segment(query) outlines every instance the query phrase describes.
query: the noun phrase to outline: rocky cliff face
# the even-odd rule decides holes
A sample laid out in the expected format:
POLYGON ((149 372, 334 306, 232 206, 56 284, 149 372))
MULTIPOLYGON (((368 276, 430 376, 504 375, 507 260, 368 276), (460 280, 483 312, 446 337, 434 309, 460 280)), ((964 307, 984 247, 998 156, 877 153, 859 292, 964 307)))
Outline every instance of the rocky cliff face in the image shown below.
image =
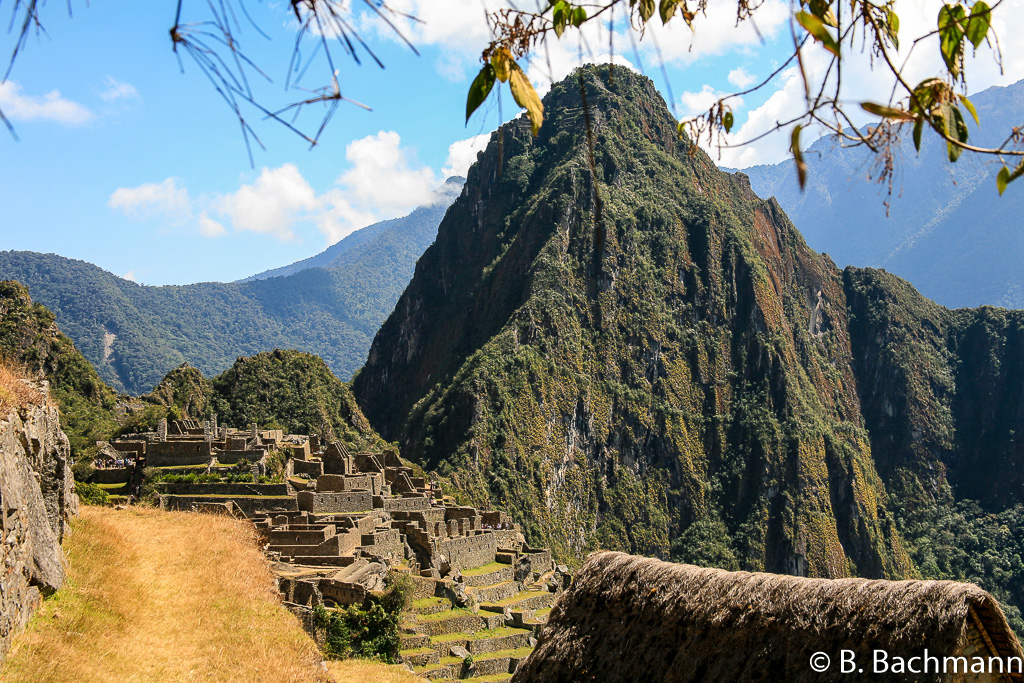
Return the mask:
POLYGON ((697 561, 704 557, 753 569, 822 576, 903 576, 913 571, 888 509, 885 490, 874 466, 854 375, 842 273, 826 258, 810 250, 775 202, 756 198, 743 176, 720 173, 708 157, 677 138, 675 123, 650 81, 625 70, 589 69, 553 87, 545 100, 547 122, 535 139, 525 121, 513 121, 487 148, 417 267, 416 275, 372 346, 367 364, 353 383, 358 401, 385 438, 400 440, 406 456, 440 472, 476 504, 502 506, 524 521, 530 540, 577 558, 596 546, 697 561))
POLYGON ((47 403, 40 405, 29 405, 12 411, 0 421, 0 524, 2 528, 2 544, 0 548, 0 660, 6 654, 11 640, 26 624, 42 598, 61 587, 65 576, 61 543, 71 517, 78 512, 69 456, 69 441, 60 428, 58 408, 47 403))
POLYGON ((976 582, 1002 600, 1014 629, 1024 633, 1024 495, 1024 311, 943 309, 885 271, 838 267, 809 248, 775 201, 756 198, 743 174, 726 174, 676 136, 674 120, 648 80, 624 70, 588 69, 553 88, 545 100, 548 121, 536 139, 524 120, 510 122, 482 154, 390 319, 382 327, 352 388, 367 416, 385 438, 400 440, 405 456, 441 473, 454 492, 481 506, 498 506, 522 519, 531 543, 550 546, 566 560, 600 546, 712 566, 820 576, 951 578, 976 582))

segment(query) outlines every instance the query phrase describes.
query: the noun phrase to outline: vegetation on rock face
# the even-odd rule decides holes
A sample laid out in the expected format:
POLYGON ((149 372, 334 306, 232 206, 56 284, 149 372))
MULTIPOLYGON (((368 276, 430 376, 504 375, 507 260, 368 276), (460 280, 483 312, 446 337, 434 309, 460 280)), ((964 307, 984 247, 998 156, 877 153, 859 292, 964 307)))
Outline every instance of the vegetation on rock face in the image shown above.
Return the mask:
POLYGON ((54 255, 0 250, 0 278, 11 278, 26 284, 35 300, 48 306, 57 315, 61 326, 107 383, 121 391, 138 395, 151 389, 168 371, 186 362, 210 376, 224 371, 239 357, 278 347, 299 349, 321 355, 337 375, 347 378, 361 366, 373 335, 412 276, 417 258, 432 241, 448 204, 444 202, 415 210, 410 216, 364 228, 331 248, 332 258, 278 277, 233 283, 203 283, 181 286, 148 287, 127 281, 88 263, 54 255))
POLYGON ((95 442, 108 437, 115 427, 114 410, 116 395, 99 377, 87 360, 81 355, 71 340, 58 329, 54 316, 44 305, 32 301, 25 286, 13 281, 0 281, 0 357, 48 380, 51 394, 60 406, 62 428, 70 440, 73 457, 78 458, 95 449, 95 442))
POLYGON ((897 507, 898 523, 920 573, 929 578, 949 578, 974 581, 999 597, 1014 628, 1024 634, 1024 550, 1017 539, 1024 538, 1024 475, 1018 470, 1024 451, 1015 434, 1021 429, 1020 405, 1024 405, 1024 312, 990 308, 949 310, 931 303, 905 282, 883 271, 847 268, 844 275, 852 321, 850 325, 861 404, 877 466, 897 507))
POLYGON ((893 521, 860 418, 847 331, 842 278, 830 261, 810 251, 774 202, 757 199, 743 179, 719 172, 709 158, 678 140, 674 121, 650 81, 621 69, 587 68, 581 71, 589 110, 585 115, 577 76, 555 85, 545 99, 546 124, 536 139, 523 119, 505 126, 503 148, 491 143, 417 268, 417 274, 378 336, 353 386, 362 407, 386 438, 400 438, 406 457, 439 471, 474 504, 502 506, 522 521, 531 543, 552 546, 561 557, 580 557, 597 545, 667 558, 672 543, 697 522, 728 530, 724 537, 691 532, 692 543, 713 543, 692 557, 735 558, 741 568, 828 575, 906 576, 914 572, 893 521), (585 119, 592 120, 593 169, 585 119))
POLYGON ((671 118, 647 81, 628 72, 583 71, 594 142, 592 171, 577 79, 555 85, 545 100, 547 122, 536 139, 521 120, 505 127, 503 151, 491 144, 420 263, 416 276, 376 339, 353 390, 370 419, 386 438, 400 438, 405 456, 441 472, 467 502, 502 507, 523 521, 530 542, 552 546, 562 558, 578 557, 598 546, 714 566, 815 575, 951 578, 975 581, 1002 599, 1015 629, 1024 630, 1024 561, 1017 542, 1024 510, 1020 406, 1024 404, 1024 312, 996 309, 948 310, 924 298, 909 284, 880 270, 838 269, 828 258, 811 252, 774 202, 757 200, 741 175, 722 174, 700 153, 690 157, 670 133, 671 118))
POLYGON ((213 395, 213 386, 199 370, 187 364, 183 364, 168 373, 150 393, 142 397, 145 401, 180 411, 183 415, 194 416, 205 415, 210 412, 213 395))

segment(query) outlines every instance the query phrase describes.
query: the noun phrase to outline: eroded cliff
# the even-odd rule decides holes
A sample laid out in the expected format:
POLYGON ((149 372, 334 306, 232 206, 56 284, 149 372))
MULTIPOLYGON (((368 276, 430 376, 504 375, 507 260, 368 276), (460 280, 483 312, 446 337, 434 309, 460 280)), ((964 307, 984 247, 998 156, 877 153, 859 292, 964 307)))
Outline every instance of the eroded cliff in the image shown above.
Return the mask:
POLYGON ((61 540, 68 531, 70 518, 78 512, 71 467, 69 442, 60 427, 58 409, 45 396, 47 389, 45 382, 38 384, 41 401, 15 408, 0 419, 0 524, 2 528, 2 543, 0 547, 0 660, 6 655, 12 639, 27 623, 43 597, 60 588, 65 578, 61 540))

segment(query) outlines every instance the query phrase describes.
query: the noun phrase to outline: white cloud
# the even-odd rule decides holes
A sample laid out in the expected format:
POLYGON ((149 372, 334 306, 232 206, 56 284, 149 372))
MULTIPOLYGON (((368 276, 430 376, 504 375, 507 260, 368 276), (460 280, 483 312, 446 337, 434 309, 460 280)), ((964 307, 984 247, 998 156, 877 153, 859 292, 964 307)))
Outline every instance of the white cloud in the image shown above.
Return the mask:
MULTIPOLYGON (((710 84, 704 84, 700 91, 683 93, 679 99, 682 106, 681 117, 685 119, 706 113, 719 99, 728 94, 714 89, 710 84)), ((739 97, 733 97, 728 100, 727 104, 732 107, 734 111, 743 107, 743 99, 739 97)))
POLYGON ((401 147, 401 139, 398 133, 391 131, 381 131, 377 134, 350 142, 346 149, 346 157, 352 165, 351 169, 342 174, 338 182, 357 203, 377 214, 391 214, 409 210, 417 206, 430 203, 436 188, 441 181, 433 170, 427 167, 414 167, 409 151, 401 147))
POLYGON ((120 81, 110 76, 106 76, 103 81, 104 89, 100 94, 100 98, 107 102, 111 102, 124 99, 133 99, 139 96, 137 89, 132 85, 128 83, 120 81))
POLYGON ((199 217, 199 230, 200 234, 206 237, 216 237, 226 234, 226 229, 222 223, 210 218, 207 212, 203 212, 199 217))
MULTIPOLYGON (((111 194, 108 206, 135 218, 160 218, 176 227, 194 219, 193 229, 203 237, 214 238, 230 233, 256 233, 284 241, 292 241, 315 229, 332 244, 358 229, 378 221, 405 214, 419 206, 452 199, 450 188, 443 187, 443 178, 432 169, 418 164, 409 149, 402 146, 400 136, 391 130, 350 142, 345 152, 351 166, 337 180, 333 187, 319 194, 294 164, 287 163, 275 168, 263 168, 254 180, 243 183, 234 191, 190 198, 188 191, 173 178, 132 188, 120 188, 111 194)), ((451 145, 446 173, 469 165, 469 152, 480 145, 476 137, 451 145)))
POLYGON ((442 170, 442 174, 445 178, 453 176, 460 176, 465 177, 470 167, 477 159, 478 154, 485 149, 492 133, 484 133, 479 135, 452 143, 449 147, 448 156, 445 166, 442 170))
POLYGON ((0 82, 0 109, 10 121, 31 121, 40 120, 56 122, 74 126, 86 124, 94 118, 94 114, 86 107, 76 102, 64 98, 57 89, 42 96, 23 95, 21 85, 14 81, 0 82))
POLYGON ((660 46, 660 57, 668 63, 689 65, 703 58, 759 47, 762 40, 770 41, 778 34, 790 16, 789 4, 780 0, 766 0, 759 5, 754 15, 756 27, 748 20, 736 25, 736 4, 720 0, 709 2, 705 14, 698 13, 692 30, 678 18, 663 26, 660 21, 652 20, 647 29, 648 35, 637 43, 646 61, 653 65, 658 63, 660 46))
POLYGON ((355 231, 384 218, 394 216, 387 214, 377 213, 371 210, 361 210, 353 207, 346 196, 345 192, 337 188, 328 191, 321 198, 321 209, 314 218, 317 229, 325 236, 328 245, 333 244, 355 231))
POLYGON ((235 229, 271 235, 284 241, 290 241, 296 238, 292 228, 295 222, 309 213, 316 211, 318 204, 316 194, 294 164, 287 163, 275 169, 263 168, 255 183, 243 185, 236 191, 221 197, 215 205, 218 212, 229 217, 235 229))
POLYGON ((187 189, 178 186, 176 178, 170 177, 159 183, 148 183, 132 188, 119 188, 112 193, 108 201, 108 207, 121 211, 130 217, 141 218, 157 215, 163 215, 179 222, 191 216, 191 205, 187 189))
POLYGON ((730 71, 727 77, 728 82, 739 89, 744 89, 756 83, 758 78, 750 74, 742 67, 739 67, 730 71))

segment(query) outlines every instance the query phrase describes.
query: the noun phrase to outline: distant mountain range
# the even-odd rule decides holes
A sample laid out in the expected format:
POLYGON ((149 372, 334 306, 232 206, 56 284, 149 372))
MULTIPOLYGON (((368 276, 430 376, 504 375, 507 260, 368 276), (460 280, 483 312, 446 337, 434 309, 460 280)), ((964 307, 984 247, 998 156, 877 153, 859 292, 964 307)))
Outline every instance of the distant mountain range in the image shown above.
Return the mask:
POLYGON ((154 387, 169 370, 187 362, 209 376, 225 371, 237 358, 280 347, 305 351, 321 356, 336 375, 346 379, 363 364, 371 340, 412 276, 416 261, 435 237, 438 225, 465 181, 451 177, 438 194, 438 203, 418 208, 404 218, 381 222, 356 232, 317 256, 234 283, 203 283, 181 286, 145 287, 123 279, 92 264, 55 255, 12 251, 0 252, 0 280, 18 280, 29 288, 32 298, 53 310, 61 327, 109 385, 122 392, 141 395, 154 387))
MULTIPOLYGON (((829 137, 812 144, 806 155, 809 167, 806 192, 800 193, 791 161, 743 170, 758 196, 775 196, 813 249, 828 253, 839 266, 879 267, 907 279, 926 296, 948 307, 993 305, 1024 309, 1024 234, 1020 218, 1024 209, 1024 185, 1012 185, 1000 199, 993 179, 1000 168, 997 160, 964 154, 955 165, 946 161, 944 146, 926 133, 920 155, 915 154, 908 129, 895 182, 890 214, 886 217, 886 188, 867 179, 875 171, 873 153, 863 148, 843 148, 829 137)), ((1024 109, 1024 80, 1008 87, 992 87, 972 97, 982 124, 979 130, 968 115, 972 143, 998 147, 1012 127, 1021 124, 1020 114, 1024 109)))

